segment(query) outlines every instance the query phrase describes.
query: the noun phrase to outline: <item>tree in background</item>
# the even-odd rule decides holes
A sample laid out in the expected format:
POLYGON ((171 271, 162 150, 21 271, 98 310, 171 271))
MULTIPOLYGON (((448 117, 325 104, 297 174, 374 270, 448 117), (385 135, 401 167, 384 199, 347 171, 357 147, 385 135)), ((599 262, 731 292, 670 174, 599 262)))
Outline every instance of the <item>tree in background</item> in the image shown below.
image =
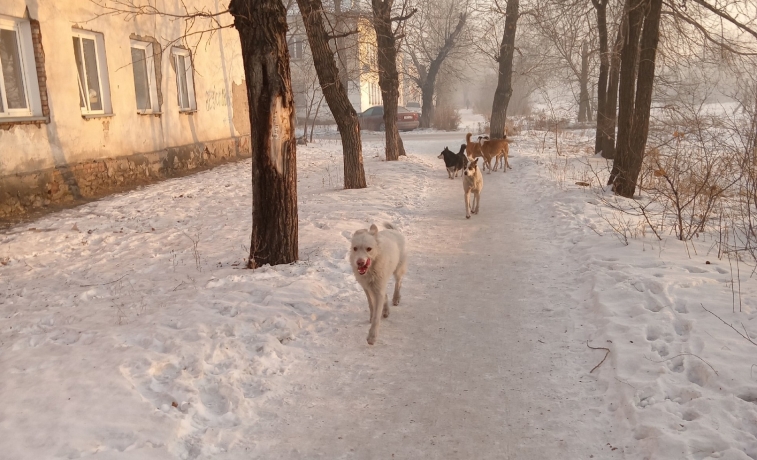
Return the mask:
POLYGON ((461 49, 464 41, 463 33, 469 13, 467 3, 461 3, 454 0, 423 0, 418 5, 418 11, 409 22, 407 44, 408 52, 416 71, 409 77, 421 91, 422 110, 420 120, 420 128, 429 128, 433 119, 435 106, 435 92, 437 79, 444 63, 451 53, 461 49))
POLYGON ((377 57, 379 81, 384 109, 384 121, 386 141, 385 151, 386 161, 397 161, 401 155, 405 155, 404 147, 397 126, 397 116, 399 95, 399 73, 397 69, 397 58, 399 43, 404 36, 404 24, 417 10, 409 10, 407 2, 403 3, 396 13, 393 0, 371 0, 372 10, 372 23, 376 35, 377 57), (397 26, 393 27, 396 22, 397 26))
POLYGON ((536 29, 537 33, 545 38, 548 45, 547 50, 543 52, 548 59, 553 61, 554 72, 563 79, 563 85, 573 89, 575 99, 577 103, 577 120, 582 123, 593 120, 593 102, 590 90, 591 85, 590 81, 596 38, 589 19, 591 9, 583 2, 570 1, 566 2, 555 2, 547 0, 536 2, 529 14, 535 17, 528 25, 536 29), (574 83, 577 83, 578 91, 575 91, 574 83))
MULTIPOLYGON (((508 105, 513 92, 512 84, 513 60, 515 49, 515 43, 517 23, 519 16, 519 0, 507 0, 507 4, 505 12, 505 25, 498 55, 495 57, 498 64, 498 83, 493 100, 490 130, 492 138, 505 138, 505 128, 508 105)), ((495 1, 499 9, 499 4, 495 1)))
POLYGON ((341 38, 354 32, 328 33, 324 23, 324 8, 321 0, 297 0, 307 34, 314 65, 322 91, 338 127, 342 142, 344 162, 344 186, 348 189, 363 188, 367 186, 363 164, 362 145, 359 125, 356 112, 349 100, 347 89, 341 76, 335 58, 335 54, 328 42, 333 39, 341 38))

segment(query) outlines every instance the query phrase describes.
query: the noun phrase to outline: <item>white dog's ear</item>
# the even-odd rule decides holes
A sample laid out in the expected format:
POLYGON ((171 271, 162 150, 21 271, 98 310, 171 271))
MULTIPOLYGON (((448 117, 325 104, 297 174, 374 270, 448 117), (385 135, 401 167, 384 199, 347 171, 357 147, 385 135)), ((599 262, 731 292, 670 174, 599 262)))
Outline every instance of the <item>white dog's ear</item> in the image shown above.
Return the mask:
POLYGON ((370 234, 375 235, 377 234, 379 230, 377 226, 374 224, 372 224, 369 231, 370 234))

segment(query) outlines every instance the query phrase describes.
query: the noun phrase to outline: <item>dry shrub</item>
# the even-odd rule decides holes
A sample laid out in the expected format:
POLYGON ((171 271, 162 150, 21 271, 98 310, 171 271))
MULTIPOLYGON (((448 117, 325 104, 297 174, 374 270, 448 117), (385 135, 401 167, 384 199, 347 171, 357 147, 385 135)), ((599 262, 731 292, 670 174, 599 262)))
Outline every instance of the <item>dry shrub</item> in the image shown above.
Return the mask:
POLYGON ((505 125, 505 134, 508 136, 512 136, 519 135, 521 130, 521 129, 520 125, 516 124, 512 119, 507 119, 505 125))
POLYGON ((458 110, 448 106, 443 106, 435 108, 432 122, 432 127, 439 130, 452 131, 457 130, 461 122, 461 117, 458 110))

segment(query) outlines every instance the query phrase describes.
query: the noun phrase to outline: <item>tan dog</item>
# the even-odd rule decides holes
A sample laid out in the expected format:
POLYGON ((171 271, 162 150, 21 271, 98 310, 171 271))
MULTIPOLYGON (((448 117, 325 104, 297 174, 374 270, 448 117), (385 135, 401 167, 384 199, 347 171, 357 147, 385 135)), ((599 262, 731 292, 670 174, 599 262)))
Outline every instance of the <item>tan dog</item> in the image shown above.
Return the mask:
POLYGON ((468 220, 471 216, 471 213, 478 214, 480 202, 480 196, 483 186, 483 177, 480 170, 478 168, 478 158, 470 163, 468 165, 464 172, 463 181, 464 195, 466 210, 466 217, 468 220), (473 194, 472 201, 470 196, 471 192, 473 194))
POLYGON ((495 159, 494 167, 493 170, 496 171, 501 160, 504 173, 508 169, 512 169, 508 162, 509 148, 509 139, 506 138, 502 139, 492 139, 483 141, 480 147, 485 166, 492 172, 491 160, 495 159))

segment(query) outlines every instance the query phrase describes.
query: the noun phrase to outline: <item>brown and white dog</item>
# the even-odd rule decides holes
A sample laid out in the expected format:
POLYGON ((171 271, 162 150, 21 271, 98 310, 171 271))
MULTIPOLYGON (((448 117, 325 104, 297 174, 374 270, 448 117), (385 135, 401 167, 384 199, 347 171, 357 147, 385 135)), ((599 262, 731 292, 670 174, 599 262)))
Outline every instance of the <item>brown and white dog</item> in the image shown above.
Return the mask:
POLYGON ((387 284, 393 273, 395 280, 393 299, 393 305, 398 305, 400 301, 400 291, 403 277, 407 270, 407 261, 405 247, 405 241, 403 235, 390 224, 384 223, 385 230, 380 231, 375 224, 368 229, 357 230, 352 237, 352 249, 350 253, 350 263, 357 281, 365 291, 369 305, 371 325, 367 339, 368 344, 373 345, 376 340, 381 317, 389 317, 389 307, 387 291, 387 284))
POLYGON ((478 167, 478 158, 469 164, 464 172, 463 181, 464 196, 466 211, 466 218, 469 219, 471 214, 479 214, 480 196, 483 186, 483 177, 478 167), (471 192, 473 196, 470 198, 471 192))

